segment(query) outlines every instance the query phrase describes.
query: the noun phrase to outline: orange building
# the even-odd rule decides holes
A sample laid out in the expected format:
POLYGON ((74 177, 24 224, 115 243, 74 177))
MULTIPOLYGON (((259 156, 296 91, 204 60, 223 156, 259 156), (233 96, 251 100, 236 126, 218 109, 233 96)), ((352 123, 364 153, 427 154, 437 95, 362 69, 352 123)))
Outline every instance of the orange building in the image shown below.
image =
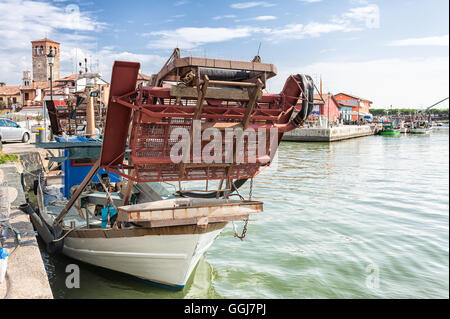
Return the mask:
POLYGON ((334 97, 342 107, 351 107, 352 109, 351 115, 352 120, 358 120, 358 116, 359 114, 359 119, 363 118, 365 114, 370 114, 370 109, 372 102, 366 99, 361 98, 356 96, 345 93, 337 93, 334 97))

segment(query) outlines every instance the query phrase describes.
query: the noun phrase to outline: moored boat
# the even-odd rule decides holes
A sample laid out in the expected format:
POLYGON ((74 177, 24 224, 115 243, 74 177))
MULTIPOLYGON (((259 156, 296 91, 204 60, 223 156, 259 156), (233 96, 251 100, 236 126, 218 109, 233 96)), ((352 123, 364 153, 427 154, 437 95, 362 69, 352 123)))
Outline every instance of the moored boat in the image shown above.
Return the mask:
POLYGON ((383 125, 383 129, 381 130, 379 134, 385 136, 399 136, 401 132, 400 131, 399 129, 394 129, 392 123, 393 122, 384 122, 383 125))
MULTIPOLYGON (((311 77, 299 74, 289 76, 281 94, 263 94, 266 80, 277 73, 274 65, 261 63, 259 56, 248 62, 186 57, 181 57, 177 48, 159 73, 152 77, 153 87, 136 86, 140 63, 116 61, 113 68, 108 106, 101 148, 91 152, 71 149, 62 160, 77 160, 91 168, 81 174, 84 178, 70 188, 70 199, 63 203, 54 211, 40 199, 39 216, 42 235, 49 251, 59 251, 77 260, 128 274, 146 280, 180 288, 184 286, 200 258, 230 221, 245 221, 241 236, 234 227, 235 236, 242 240, 245 235, 249 216, 262 211, 262 203, 251 200, 251 190, 247 201, 238 193, 238 188, 248 181, 252 190, 253 179, 262 169, 270 164, 283 134, 302 125, 312 110, 314 99, 314 85, 311 77), (197 124, 200 131, 215 130, 219 145, 232 145, 229 150, 221 148, 213 162, 201 157, 212 153, 207 148, 216 138, 194 140, 197 124), (240 134, 228 141, 222 131, 232 129, 243 131, 247 129, 267 131, 259 142, 263 147, 253 156, 251 150, 256 150, 256 145, 250 145, 251 139, 240 134), (178 190, 163 199, 150 183, 178 182, 178 190), (177 145, 194 145, 182 155, 183 161, 173 161, 171 150, 177 145), (182 182, 205 181, 204 190, 182 189, 182 182), (179 142, 171 135, 178 130, 191 140, 179 142), (302 100, 302 110, 292 117, 297 101, 302 100), (163 81, 179 83, 170 87, 163 87, 163 81), (235 156, 226 157, 230 150, 236 150, 235 156), (218 183, 218 188, 210 188, 213 181, 218 183), (230 196, 238 196, 240 200, 231 200, 230 196), (200 152, 195 154, 197 141, 200 152), (238 153, 239 144, 244 148, 238 153)), ((67 193, 70 185, 64 185, 67 193)), ((63 148, 69 147, 65 141, 63 148)))
POLYGON ((412 126, 409 131, 412 134, 429 134, 432 128, 428 121, 417 121, 419 122, 414 122, 412 126))
MULTIPOLYGON (((176 198, 120 207, 118 216, 118 220, 128 220, 124 226, 120 228, 102 226, 102 219, 92 215, 87 219, 81 217, 75 209, 71 210, 64 219, 63 228, 67 234, 64 238, 62 253, 69 257, 97 266, 120 272, 151 282, 182 289, 186 283, 200 258, 208 249, 230 220, 247 220, 249 215, 262 211, 262 202, 220 199, 198 199, 176 198)), ((50 210, 45 209, 46 219, 53 221, 57 217, 58 207, 50 204, 50 210)))

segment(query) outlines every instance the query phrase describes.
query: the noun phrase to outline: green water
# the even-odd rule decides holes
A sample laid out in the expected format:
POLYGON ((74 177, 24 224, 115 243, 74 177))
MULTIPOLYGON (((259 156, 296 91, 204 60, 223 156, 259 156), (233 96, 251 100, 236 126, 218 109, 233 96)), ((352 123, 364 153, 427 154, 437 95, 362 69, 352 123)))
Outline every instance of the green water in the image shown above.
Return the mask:
MULTIPOLYGON (((264 201, 264 211, 250 222, 246 238, 242 242, 234 237, 231 225, 227 226, 201 261, 183 291, 172 291, 150 286, 113 272, 81 264, 81 287, 77 289, 65 289, 65 266, 74 261, 64 257, 44 257, 55 298, 449 298, 449 132, 444 130, 432 132, 429 136, 405 135, 398 137, 373 136, 332 143, 282 143, 279 149, 278 169, 265 171, 254 181, 254 199, 264 201)), ((249 192, 247 187, 241 193, 249 192)))

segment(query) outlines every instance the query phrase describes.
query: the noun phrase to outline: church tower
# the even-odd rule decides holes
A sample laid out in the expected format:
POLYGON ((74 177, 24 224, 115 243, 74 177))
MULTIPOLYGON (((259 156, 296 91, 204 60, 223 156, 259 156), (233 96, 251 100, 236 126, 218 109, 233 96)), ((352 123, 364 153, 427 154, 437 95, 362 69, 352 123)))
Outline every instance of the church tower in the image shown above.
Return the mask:
POLYGON ((60 43, 51 40, 47 38, 44 38, 40 40, 31 41, 32 47, 32 57, 33 77, 33 81, 41 82, 45 82, 49 81, 50 75, 50 67, 47 61, 47 53, 48 55, 51 49, 55 55, 54 62, 52 69, 52 76, 53 80, 60 79, 60 43))

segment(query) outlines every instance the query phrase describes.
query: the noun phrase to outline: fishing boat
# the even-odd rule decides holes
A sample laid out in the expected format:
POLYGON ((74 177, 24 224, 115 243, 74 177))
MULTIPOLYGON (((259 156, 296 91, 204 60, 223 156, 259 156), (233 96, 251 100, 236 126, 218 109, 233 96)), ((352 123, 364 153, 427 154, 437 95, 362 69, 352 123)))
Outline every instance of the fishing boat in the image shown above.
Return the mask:
POLYGON ((415 121, 409 131, 412 134, 429 134, 432 128, 429 124, 428 121, 417 121, 416 123, 415 121))
MULTIPOLYGON (((44 205, 45 199, 40 199, 39 216, 31 215, 49 251, 59 251, 68 256, 87 263, 121 272, 150 282, 178 288, 183 288, 200 258, 208 249, 227 224, 232 221, 236 238, 244 239, 250 215, 262 212, 264 203, 252 200, 251 190, 247 200, 237 190, 248 182, 252 191, 254 177, 271 162, 283 134, 302 125, 313 108, 314 84, 310 76, 298 74, 289 76, 280 94, 263 94, 266 80, 277 74, 273 64, 262 63, 259 55, 249 62, 199 58, 181 57, 177 48, 158 74, 152 76, 152 87, 136 86, 140 63, 116 61, 113 67, 109 100, 101 145, 97 156, 91 155, 88 162, 84 152, 71 150, 65 159, 81 158, 85 166, 87 161, 90 169, 78 185, 72 187, 69 201, 53 200, 51 205, 44 205), (237 150, 238 145, 243 145, 242 159, 238 161, 238 153, 224 161, 228 153, 221 149, 218 162, 210 162, 195 156, 195 139, 187 143, 193 145, 183 157, 186 161, 174 162, 169 154, 178 141, 171 135, 175 129, 187 129, 189 138, 196 135, 196 124, 202 132, 213 127, 221 132, 232 128, 247 132, 251 130, 266 132, 260 142, 265 148, 252 159, 248 137, 242 136, 227 140, 222 134, 220 144, 231 143, 232 150, 237 150), (179 186, 175 192, 162 192, 157 188, 167 181, 179 186), (204 189, 182 188, 182 182, 205 182, 204 189), (234 221, 245 221, 241 235, 237 231, 234 221), (302 101, 302 111, 292 115, 298 100, 302 101), (166 81, 174 84, 167 88, 166 81)), ((202 152, 217 137, 213 136, 197 145, 202 152)), ((40 198, 45 193, 39 185, 40 198)), ((59 147, 52 144, 46 148, 59 147)))
POLYGON ((379 134, 385 136, 399 136, 400 134, 400 130, 398 129, 394 129, 392 123, 393 122, 384 122, 383 124, 383 128, 380 132, 379 134))
MULTIPOLYGON (((104 225, 105 219, 96 216, 82 217, 76 209, 67 214, 62 225, 63 230, 67 235, 63 239, 62 253, 67 256, 93 265, 113 270, 133 276, 155 284, 182 289, 185 285, 200 258, 208 249, 230 220, 247 220, 249 215, 262 211, 262 202, 225 199, 208 199, 174 198, 169 199, 119 207, 119 220, 129 220, 124 227, 117 228, 104 225)), ((58 217, 58 204, 52 204, 44 210, 48 220, 53 221, 58 217)))

